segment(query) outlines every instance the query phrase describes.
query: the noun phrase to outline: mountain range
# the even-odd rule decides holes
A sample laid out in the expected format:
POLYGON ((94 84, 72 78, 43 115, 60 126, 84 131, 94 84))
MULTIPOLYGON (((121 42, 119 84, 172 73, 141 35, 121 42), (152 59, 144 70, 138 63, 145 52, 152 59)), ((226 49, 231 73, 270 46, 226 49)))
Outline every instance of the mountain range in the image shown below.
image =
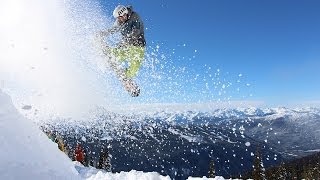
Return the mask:
POLYGON ((209 112, 181 111, 170 112, 164 111, 123 114, 111 112, 103 108, 97 108, 86 121, 73 121, 61 119, 46 125, 62 136, 70 148, 74 147, 76 142, 81 142, 87 150, 93 161, 97 161, 100 150, 107 147, 110 153, 112 168, 114 172, 127 171, 132 169, 144 171, 155 171, 176 179, 184 179, 189 176, 206 176, 212 159, 215 163, 216 174, 226 177, 241 174, 251 170, 257 147, 261 147, 263 163, 266 168, 280 163, 284 161, 308 155, 320 150, 320 110, 316 108, 309 108, 291 109, 282 107, 280 108, 269 108, 217 109, 209 112))

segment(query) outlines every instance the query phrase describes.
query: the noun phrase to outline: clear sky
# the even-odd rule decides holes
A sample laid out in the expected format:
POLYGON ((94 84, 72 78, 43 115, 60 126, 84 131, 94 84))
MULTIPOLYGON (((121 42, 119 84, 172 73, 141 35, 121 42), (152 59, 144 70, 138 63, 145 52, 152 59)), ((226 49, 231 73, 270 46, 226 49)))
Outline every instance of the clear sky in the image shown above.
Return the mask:
POLYGON ((170 49, 177 49, 176 56, 193 57, 192 62, 185 60, 176 61, 176 66, 189 66, 185 64, 191 63, 195 71, 200 74, 204 71, 205 64, 215 70, 219 69, 224 72, 230 73, 236 77, 240 74, 246 78, 246 83, 251 84, 252 100, 261 100, 271 105, 275 105, 291 103, 311 102, 320 101, 320 0, 279 0, 258 1, 254 0, 228 1, 178 1, 168 0, 110 1, 100 0, 101 5, 105 8, 105 12, 111 16, 112 10, 117 4, 132 5, 145 22, 146 36, 148 42, 162 43, 166 47, 170 49))
POLYGON ((155 104, 194 103, 219 105, 232 103, 236 106, 244 102, 249 102, 255 106, 264 105, 269 107, 305 104, 320 107, 320 20, 320 0, 233 0, 182 1, 164 0, 128 0, 124 1, 108 0, 97 0, 47 1, 35 0, 28 2, 21 0, 11 1, 0 1, 0 43, 1 52, 0 57, 0 88, 4 89, 13 97, 16 104, 30 104, 36 107, 47 107, 48 111, 54 108, 59 112, 66 111, 77 114, 98 105, 118 105, 155 104), (142 94, 137 98, 131 98, 105 65, 105 58, 99 56, 95 48, 92 38, 98 31, 112 25, 112 12, 117 4, 132 5, 144 21, 147 44, 147 52, 144 65, 137 78, 142 94))

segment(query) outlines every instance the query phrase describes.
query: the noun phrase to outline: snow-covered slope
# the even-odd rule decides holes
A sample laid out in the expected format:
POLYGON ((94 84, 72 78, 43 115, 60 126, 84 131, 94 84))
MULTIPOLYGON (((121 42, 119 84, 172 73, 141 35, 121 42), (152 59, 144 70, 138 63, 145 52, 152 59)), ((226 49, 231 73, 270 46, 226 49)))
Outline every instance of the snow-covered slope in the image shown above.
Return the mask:
POLYGON ((146 173, 141 171, 132 170, 129 172, 122 172, 124 171, 117 173, 110 173, 91 167, 84 167, 81 163, 77 162, 75 162, 75 168, 79 171, 80 175, 83 179, 92 180, 170 180, 170 176, 160 176, 158 173, 154 172, 150 172, 146 173))
POLYGON ((65 179, 66 177, 69 179, 80 179, 76 170, 71 160, 64 154, 58 151, 56 144, 50 141, 45 134, 40 131, 32 122, 27 120, 19 114, 13 105, 9 96, 5 94, 0 89, 0 140, 1 144, 0 153, 0 179, 65 179))

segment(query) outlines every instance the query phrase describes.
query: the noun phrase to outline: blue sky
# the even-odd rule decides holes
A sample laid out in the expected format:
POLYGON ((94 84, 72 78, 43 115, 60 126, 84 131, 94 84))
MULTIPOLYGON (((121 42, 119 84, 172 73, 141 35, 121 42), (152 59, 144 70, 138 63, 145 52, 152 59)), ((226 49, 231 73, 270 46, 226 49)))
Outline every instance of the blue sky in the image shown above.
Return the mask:
POLYGON ((237 78, 239 74, 243 74, 247 83, 251 84, 251 89, 253 96, 248 98, 252 100, 261 100, 271 105, 277 105, 320 100, 320 50, 320 0, 284 0, 280 1, 276 0, 262 1, 251 0, 233 1, 179 1, 159 0, 149 1, 145 0, 135 1, 104 1, 99 1, 105 9, 105 13, 111 15, 112 10, 117 4, 132 5, 145 22, 147 42, 163 43, 168 49, 177 49, 176 56, 191 57, 195 55, 191 62, 187 60, 176 60, 177 66, 186 66, 191 63, 196 73, 202 74, 206 65, 230 74, 237 78), (182 48, 183 44, 187 45, 182 48))
POLYGON ((320 0, 314 0, 234 0, 180 1, 158 0, 121 1, 111 0, 91 0, 67 1, 63 4, 70 14, 66 17, 62 16, 64 8, 60 6, 61 1, 49 2, 39 0, 26 3, 22 1, 1 1, 0 21, 2 25, 0 36, 4 43, 0 43, 0 49, 5 52, 0 54, 0 88, 7 90, 17 104, 30 104, 40 108, 45 113, 55 107, 59 113, 77 114, 97 105, 117 105, 193 103, 223 105, 232 101, 236 106, 244 102, 249 102, 255 106, 263 104, 270 107, 303 104, 320 107, 320 34, 320 0), (142 94, 137 98, 130 98, 121 85, 109 72, 103 64, 105 58, 97 56, 93 50, 92 35, 111 23, 113 9, 117 4, 132 5, 145 22, 145 33, 148 45, 146 61, 137 78, 142 94), (149 64, 156 58, 155 68, 149 64), (57 18, 53 24, 52 20, 53 16, 57 18), (160 51, 154 51, 159 45, 160 51))

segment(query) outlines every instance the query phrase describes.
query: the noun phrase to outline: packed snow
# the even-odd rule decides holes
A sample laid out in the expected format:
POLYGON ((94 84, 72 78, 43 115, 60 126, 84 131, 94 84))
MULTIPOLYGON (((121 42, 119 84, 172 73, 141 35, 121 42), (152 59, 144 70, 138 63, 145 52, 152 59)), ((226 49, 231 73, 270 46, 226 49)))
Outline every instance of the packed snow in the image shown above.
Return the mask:
POLYGON ((0 156, 0 179, 63 179, 68 176, 71 179, 80 179, 77 171, 69 158, 63 153, 59 152, 57 146, 47 138, 45 134, 40 131, 31 121, 26 120, 23 116, 19 114, 15 107, 13 106, 11 98, 0 90, 0 139, 1 143, 0 156))
MULTIPOLYGON (((101 179, 120 180, 169 180, 170 176, 162 176, 155 172, 144 172, 133 170, 129 172, 111 173, 91 167, 85 167, 81 164, 77 162, 72 162, 67 155, 60 151, 55 143, 50 140, 35 124, 21 115, 14 106, 10 97, 0 89, 0 141, 2 142, 0 152, 0 179, 49 179, 80 179, 97 180, 101 179)), ((189 177, 189 179, 214 179, 219 180, 223 179, 222 177, 210 178, 197 178, 189 177)))

